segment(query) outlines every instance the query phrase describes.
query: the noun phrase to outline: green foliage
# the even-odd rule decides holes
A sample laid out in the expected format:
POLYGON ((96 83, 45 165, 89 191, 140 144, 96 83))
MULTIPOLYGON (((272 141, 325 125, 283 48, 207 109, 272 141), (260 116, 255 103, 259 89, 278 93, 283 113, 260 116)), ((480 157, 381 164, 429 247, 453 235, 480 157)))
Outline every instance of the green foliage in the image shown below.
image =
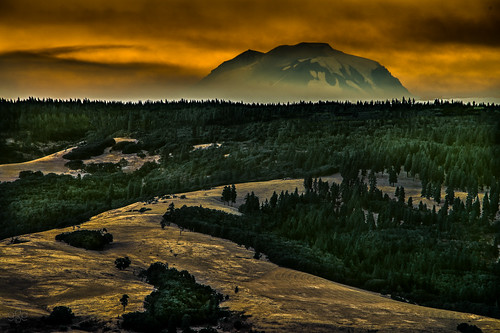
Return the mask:
POLYGON ((115 261, 115 266, 120 270, 126 269, 126 268, 130 266, 131 262, 131 261, 128 257, 124 257, 122 258, 117 258, 115 261))
POLYGON ((103 173, 112 173, 121 171, 121 167, 120 163, 112 163, 109 162, 105 163, 89 163, 84 166, 84 171, 88 173, 92 173, 92 174, 100 172, 103 173))
POLYGON ((123 307, 123 311, 125 311, 126 307, 128 304, 128 299, 130 298, 127 294, 123 294, 121 298, 120 297, 120 302, 123 307))
MULTIPOLYGON (((494 248, 500 241, 500 230, 495 218, 499 208, 500 180, 500 108, 494 105, 470 105, 440 101, 419 104, 397 101, 356 103, 301 103, 290 105, 249 105, 216 101, 124 103, 79 101, 30 100, 14 102, 0 99, 0 162, 16 160, 43 153, 39 143, 58 140, 53 147, 63 147, 83 139, 96 145, 76 150, 88 155, 100 153, 99 143, 113 136, 132 136, 140 142, 115 145, 114 149, 130 153, 142 150, 161 155, 160 164, 147 163, 138 171, 126 174, 114 167, 94 166, 93 174, 78 178, 25 171, 17 182, 0 183, 0 238, 80 223, 102 211, 154 196, 206 188, 224 184, 291 177, 306 177, 305 186, 310 197, 299 198, 295 193, 274 194, 267 204, 249 193, 241 210, 255 214, 251 221, 217 215, 220 221, 207 223, 203 212, 182 208, 165 217, 205 232, 232 239, 267 255, 275 262, 330 278, 379 291, 385 291, 425 304, 487 314, 498 309, 493 295, 498 295, 498 264, 493 265, 494 248), (400 186, 397 201, 390 200, 376 188, 376 172, 388 172, 392 185, 397 186, 397 176, 402 169, 408 176, 420 178, 423 196, 441 200, 439 188, 447 187, 444 207, 433 210, 406 199, 400 186), (346 182, 338 185, 313 180, 312 176, 328 175, 339 171, 346 182), (223 142, 222 147, 192 150, 194 144, 223 142), (455 189, 469 192, 465 204, 453 196, 455 189), (481 203, 476 194, 485 187, 489 195, 481 203), (358 180, 359 175, 368 179, 368 186, 358 180), (188 212, 194 216, 192 221, 182 218, 188 212)), ((157 318, 148 314, 135 314, 137 320, 155 325, 157 318)))
POLYGON ((457 331, 464 333, 482 333, 482 330, 475 325, 470 325, 466 323, 462 323, 457 326, 457 331))
POLYGON ((121 151, 125 154, 131 154, 140 152, 142 149, 142 145, 134 142, 128 141, 123 141, 118 143, 112 147, 112 150, 121 151))
POLYGON ((239 207, 239 212, 250 214, 259 211, 260 207, 259 200, 257 196, 256 196, 253 191, 252 193, 248 193, 245 197, 245 203, 239 207))
POLYGON ((340 282, 380 292, 392 294, 396 299, 409 299, 420 304, 482 314, 490 316, 498 316, 500 275, 497 270, 497 248, 491 245, 491 237, 500 230, 483 221, 472 206, 469 211, 459 199, 451 208, 442 208, 438 213, 423 206, 417 208, 407 205, 401 197, 402 188, 398 188, 399 199, 391 200, 377 189, 370 190, 353 172, 354 179, 344 179, 343 184, 329 184, 317 178, 312 183, 311 189, 304 194, 282 192, 273 204, 266 202, 249 217, 240 217, 198 207, 184 207, 175 210, 177 224, 188 229, 232 240, 266 254, 270 260, 280 265, 304 271, 340 282), (335 193, 341 193, 341 202, 337 201, 335 193))
MULTIPOLYGON (((29 140, 23 131, 50 126, 41 120, 58 117, 64 122, 83 115, 88 119, 76 133, 85 133, 85 141, 97 143, 116 135, 131 135, 140 140, 138 144, 123 144, 122 149, 131 145, 161 155, 160 164, 149 162, 136 172, 124 174, 116 166, 96 165, 89 167, 94 174, 76 180, 66 176, 31 174, 15 182, 0 184, 0 238, 80 223, 100 212, 154 196, 200 189, 224 184, 310 175, 325 175, 340 171, 344 175, 360 170, 369 170, 370 188, 377 184, 370 171, 400 170, 403 164, 407 173, 422 180, 425 190, 432 189, 424 196, 433 197, 432 190, 444 185, 455 189, 470 190, 473 202, 479 186, 496 186, 499 178, 500 144, 495 142, 498 107, 482 105, 477 108, 457 103, 411 104, 398 102, 353 104, 347 103, 303 103, 291 105, 249 105, 219 102, 190 102, 112 103, 81 101, 44 101, 32 100, 11 102, 0 99, 1 126, 14 137, 29 140), (192 144, 224 141, 220 148, 192 150, 192 144), (31 113, 40 122, 32 125, 26 120, 31 113), (113 184, 113 196, 108 195, 109 183, 113 184), (444 133, 453 140, 443 140, 444 133)), ((490 221, 494 216, 493 211, 498 210, 498 194, 490 193, 490 221)), ((75 136, 68 136, 65 140, 74 140, 75 136)))
POLYGON ((80 146, 65 154, 63 158, 70 160, 82 160, 91 158, 92 156, 96 156, 100 155, 104 152, 104 148, 111 147, 116 143, 113 138, 109 138, 98 142, 90 143, 80 146))
POLYGON ((113 240, 112 234, 105 232, 101 230, 79 230, 71 232, 67 232, 56 235, 55 239, 58 241, 63 241, 67 243, 72 246, 77 247, 83 248, 87 250, 103 250, 106 245, 110 244, 113 240))
POLYGON ((70 160, 69 162, 65 163, 65 166, 72 170, 79 170, 84 168, 85 166, 84 162, 81 160, 76 159, 74 160, 70 160))
POLYGON ((145 302, 146 311, 124 314, 123 328, 144 332, 157 332, 171 326, 181 326, 186 329, 191 325, 215 324, 220 315, 219 303, 222 299, 222 295, 218 294, 208 286, 201 285, 195 282, 195 278, 186 271, 179 271, 174 268, 170 268, 164 263, 157 262, 153 264, 146 270, 142 272, 140 276, 144 278, 146 282, 155 286, 155 291, 146 297, 145 302))
POLYGON ((71 308, 64 306, 56 306, 50 314, 48 318, 48 322, 55 325, 67 325, 71 324, 75 316, 74 315, 71 309, 71 308))
POLYGON ((235 185, 233 184, 232 186, 228 185, 223 188, 221 199, 224 202, 230 203, 229 202, 235 203, 237 195, 235 185))

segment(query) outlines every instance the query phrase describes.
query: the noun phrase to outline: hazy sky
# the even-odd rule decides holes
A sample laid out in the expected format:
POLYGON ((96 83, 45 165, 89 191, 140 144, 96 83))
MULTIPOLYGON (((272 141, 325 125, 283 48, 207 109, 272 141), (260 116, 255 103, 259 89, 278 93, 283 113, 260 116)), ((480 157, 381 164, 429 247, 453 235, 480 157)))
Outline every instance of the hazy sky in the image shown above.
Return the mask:
POLYGON ((32 96, 61 98, 80 97, 112 99, 158 99, 182 97, 183 88, 196 82, 219 64, 248 49, 266 52, 278 45, 303 42, 328 42, 333 48, 380 62, 415 95, 424 98, 471 97, 500 97, 500 0, 386 0, 380 1, 334 0, 144 0, 0 0, 0 97, 11 98, 32 96))

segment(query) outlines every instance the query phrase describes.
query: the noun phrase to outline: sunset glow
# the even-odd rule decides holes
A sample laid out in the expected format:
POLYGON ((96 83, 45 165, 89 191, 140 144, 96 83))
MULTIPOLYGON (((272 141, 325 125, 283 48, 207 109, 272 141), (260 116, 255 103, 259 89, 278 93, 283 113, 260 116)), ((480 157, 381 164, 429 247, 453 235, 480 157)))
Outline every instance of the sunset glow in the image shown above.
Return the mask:
POLYGON ((158 99, 187 97, 184 89, 197 82, 221 63, 248 49, 266 52, 279 45, 311 41, 324 42, 341 51, 375 60, 387 67, 414 95, 423 99, 469 97, 500 98, 500 39, 497 32, 500 19, 500 6, 497 1, 393 1, 329 1, 325 0, 303 1, 239 1, 217 0, 208 2, 200 0, 139 1, 61 1, 3 0, 0 5, 0 98, 29 97, 124 99, 158 99))

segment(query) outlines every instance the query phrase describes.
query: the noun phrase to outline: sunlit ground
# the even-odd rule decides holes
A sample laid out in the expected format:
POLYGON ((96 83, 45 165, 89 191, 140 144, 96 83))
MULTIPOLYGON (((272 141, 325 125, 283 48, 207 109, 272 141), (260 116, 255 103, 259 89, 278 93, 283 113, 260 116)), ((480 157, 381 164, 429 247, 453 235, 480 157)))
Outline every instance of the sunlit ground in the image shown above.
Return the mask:
MULTIPOLYGON (((85 175, 82 171, 68 169, 64 164, 70 161, 63 158, 62 156, 71 151, 74 147, 72 147, 38 159, 26 162, 19 163, 5 164, 0 165, 0 181, 13 181, 17 179, 20 171, 41 171, 45 174, 51 173, 60 174, 67 174, 75 176, 79 174, 85 175)), ((107 147, 102 155, 87 160, 83 160, 84 164, 93 163, 118 163, 123 157, 129 164, 121 170, 125 172, 130 172, 139 169, 145 162, 152 161, 158 161, 160 157, 159 155, 150 156, 146 154, 146 157, 142 158, 138 157, 137 154, 124 154, 120 151, 111 151, 111 147, 107 147)), ((123 141, 137 141, 133 139, 121 138, 114 138, 117 143, 123 141)))
MULTIPOLYGON (((277 331, 302 332, 331 332, 339 328, 376 329, 386 332, 413 332, 417 331, 456 332, 457 323, 470 321, 486 331, 500 331, 500 321, 475 315, 428 308, 397 302, 377 294, 346 286, 304 273, 280 267, 264 260, 253 260, 253 252, 228 241, 192 232, 182 232, 174 226, 161 229, 159 223, 170 202, 179 207, 185 204, 236 212, 236 208, 225 205, 220 201, 222 186, 209 190, 186 193, 186 199, 174 198, 147 204, 141 202, 100 214, 80 226, 86 229, 105 228, 115 236, 111 247, 104 251, 87 251, 54 240, 55 235, 64 231, 71 231, 73 227, 20 236, 26 243, 10 245, 8 238, 0 242, 0 300, 0 317, 7 317, 19 310, 29 315, 45 315, 56 305, 70 306, 77 315, 94 315, 114 322, 123 311, 119 299, 124 292, 130 296, 127 311, 140 310, 145 296, 151 292, 152 287, 138 280, 135 275, 140 268, 147 268, 150 263, 157 261, 167 262, 170 266, 187 270, 195 276, 198 282, 208 284, 222 293, 230 295, 229 301, 222 303, 232 310, 244 311, 257 328, 270 332, 277 331), (133 263, 125 271, 119 271, 114 265, 114 259, 128 255, 133 263), (153 209, 142 213, 132 211, 143 207, 153 209), (239 287, 239 293, 234 293, 235 285, 239 287)), ((301 189, 303 180, 298 179, 237 184, 238 200, 236 206, 241 203, 245 193, 253 191, 262 199, 271 195, 273 191, 301 189)))

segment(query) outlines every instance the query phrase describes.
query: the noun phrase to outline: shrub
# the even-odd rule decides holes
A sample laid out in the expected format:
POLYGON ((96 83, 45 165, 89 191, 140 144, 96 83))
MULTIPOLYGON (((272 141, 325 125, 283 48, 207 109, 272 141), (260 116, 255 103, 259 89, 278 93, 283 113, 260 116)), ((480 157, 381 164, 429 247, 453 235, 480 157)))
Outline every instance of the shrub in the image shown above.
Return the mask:
POLYGON ((73 149, 72 151, 64 155, 63 154, 63 158, 70 160, 82 160, 89 159, 93 156, 97 156, 103 153, 105 148, 113 146, 117 143, 115 141, 112 137, 98 142, 90 143, 73 149))
POLYGON ((113 241, 113 237, 112 234, 105 232, 101 230, 78 230, 73 232, 67 232, 56 235, 55 239, 58 241, 63 241, 67 243, 72 246, 83 248, 89 250, 102 250, 105 246, 113 241))
POLYGON ((185 331, 189 331, 189 326, 211 323, 215 323, 221 314, 219 303, 222 299, 222 296, 208 286, 201 285, 196 282, 194 277, 186 271, 179 271, 174 268, 168 268, 167 264, 158 262, 150 265, 148 269, 143 271, 138 275, 146 281, 146 282, 155 286, 155 290, 151 294, 146 297, 145 302, 146 312, 136 312, 123 315, 123 328, 132 329, 144 332, 153 332, 168 328, 172 328, 176 326, 181 326, 185 331))
MULTIPOLYGON (((134 147, 136 146, 135 142, 131 141, 122 141, 117 143, 113 146, 112 150, 115 151, 121 151, 126 154, 129 154, 123 150, 128 149, 133 149, 128 147, 134 147)), ((133 153, 136 153, 138 151, 133 151, 133 153)))
POLYGON ((142 151, 142 145, 133 143, 130 143, 124 147, 122 151, 124 154, 128 154, 139 153, 142 151))
POLYGON ((21 171, 19 174, 19 178, 21 179, 37 177, 42 177, 43 175, 44 174, 40 171, 38 171, 34 172, 29 170, 27 171, 21 171))
POLYGON ((83 169, 85 166, 84 162, 82 160, 78 159, 76 160, 70 160, 69 162, 65 163, 65 166, 72 170, 76 170, 83 169))
POLYGON ((122 258, 117 258, 115 261, 115 265, 118 269, 122 270, 125 269, 130 266, 131 262, 131 261, 128 257, 124 257, 122 258))
POLYGON ((71 308, 64 306, 56 306, 50 314, 48 318, 49 323, 57 325, 61 324, 62 325, 66 325, 71 324, 74 317, 75 317, 71 309, 71 308))
POLYGON ((462 323, 457 326, 457 330, 463 333, 480 333, 483 331, 475 325, 470 325, 466 323, 462 323))

